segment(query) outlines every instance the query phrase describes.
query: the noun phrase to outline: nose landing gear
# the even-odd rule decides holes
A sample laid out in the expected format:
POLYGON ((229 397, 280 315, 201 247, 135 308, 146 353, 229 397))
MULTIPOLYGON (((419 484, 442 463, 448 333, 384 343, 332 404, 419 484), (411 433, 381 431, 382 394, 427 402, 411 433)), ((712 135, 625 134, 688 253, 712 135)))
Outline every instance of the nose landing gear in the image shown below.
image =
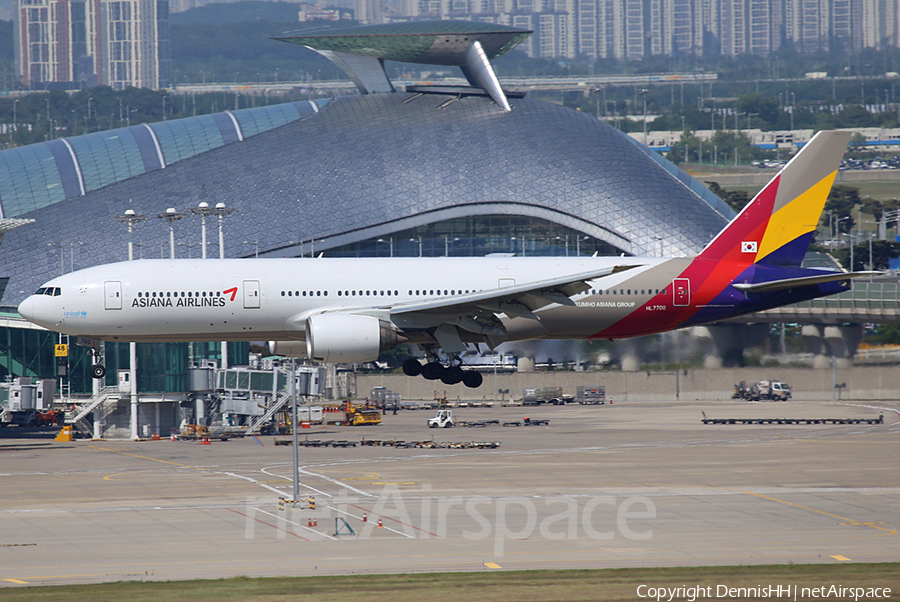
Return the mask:
POLYGON ((103 363, 103 354, 101 350, 96 348, 94 348, 88 351, 88 355, 92 357, 94 362, 90 370, 92 378, 99 380, 105 378, 107 370, 103 363))

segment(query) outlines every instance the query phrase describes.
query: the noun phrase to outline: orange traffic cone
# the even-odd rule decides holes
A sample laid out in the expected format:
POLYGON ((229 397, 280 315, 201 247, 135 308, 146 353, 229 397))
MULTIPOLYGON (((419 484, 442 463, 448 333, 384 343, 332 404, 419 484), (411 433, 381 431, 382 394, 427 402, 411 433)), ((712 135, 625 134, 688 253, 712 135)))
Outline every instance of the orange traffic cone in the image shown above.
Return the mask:
POLYGON ((367 522, 367 515, 364 511, 363 519, 362 517, 362 522, 367 522))
POLYGON ((382 519, 379 518, 378 524, 377 528, 383 528, 383 526, 382 519))
POLYGON ((203 437, 201 445, 211 445, 210 439, 207 437, 203 437))
POLYGON ((317 527, 317 518, 314 518, 313 521, 313 527, 317 527))
POLYGON ((307 527, 311 527, 313 526, 312 521, 312 519, 308 519, 308 522, 307 527))

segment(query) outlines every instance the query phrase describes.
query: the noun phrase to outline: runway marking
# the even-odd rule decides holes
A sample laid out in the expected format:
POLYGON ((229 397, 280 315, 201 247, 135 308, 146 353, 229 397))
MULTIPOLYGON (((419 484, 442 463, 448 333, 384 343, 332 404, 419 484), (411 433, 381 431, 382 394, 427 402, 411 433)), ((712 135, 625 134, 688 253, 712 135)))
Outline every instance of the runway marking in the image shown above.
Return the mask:
POLYGON ((884 535, 892 535, 897 533, 897 531, 877 526, 881 523, 872 523, 858 522, 851 519, 805 506, 778 499, 773 497, 744 490, 740 490, 745 493, 773 501, 803 509, 816 513, 835 518, 851 523, 862 525, 885 532, 884 535))
POLYGON ((378 478, 380 476, 379 473, 373 473, 367 476, 357 477, 348 477, 337 479, 340 481, 363 480, 366 480, 378 478))
POLYGON ((255 511, 260 512, 267 515, 280 520, 287 522, 291 524, 309 531, 318 535, 322 535, 327 538, 332 540, 336 540, 335 538, 324 533, 320 533, 312 528, 304 526, 300 523, 295 522, 278 515, 272 514, 259 508, 255 508, 255 511))
POLYGON ((230 508, 225 509, 229 511, 238 514, 247 518, 261 523, 271 527, 278 531, 280 531, 294 536, 305 541, 309 542, 310 540, 290 531, 283 529, 265 521, 261 520, 238 511, 230 508))
POLYGON ((418 483, 416 482, 373 482, 370 484, 377 485, 414 485, 418 483))
POLYGON ((188 468, 204 471, 209 469, 163 460, 149 457, 115 450, 91 445, 87 447, 103 451, 124 455, 157 462, 188 468))
MULTIPOLYGON (((357 516, 350 513, 346 511, 340 509, 333 505, 328 505, 327 507, 335 511, 346 515, 361 521, 363 520, 363 517, 357 516)), ((385 526, 381 527, 387 530, 398 534, 411 539, 415 539, 415 537, 406 533, 385 526)), ((350 505, 358 508, 360 507, 350 504, 350 505)), ((387 516, 382 518, 388 518, 387 516)), ((400 522, 399 520, 394 522, 400 522)))
POLYGON ((850 559, 841 555, 831 555, 831 557, 839 561, 850 561, 850 559))
POLYGON ((2 580, 7 581, 12 583, 21 584, 27 584, 30 582, 11 578, 5 578, 2 580))
POLYGON ((501 566, 495 563, 491 562, 487 562, 483 565, 487 568, 494 569, 498 569, 502 568, 501 566))
POLYGON ((375 516, 378 516, 387 520, 391 520, 405 526, 409 527, 427 534, 437 538, 441 538, 438 535, 417 527, 404 523, 403 522, 388 516, 382 515, 366 509, 354 504, 348 504, 351 506, 372 514, 375 516))

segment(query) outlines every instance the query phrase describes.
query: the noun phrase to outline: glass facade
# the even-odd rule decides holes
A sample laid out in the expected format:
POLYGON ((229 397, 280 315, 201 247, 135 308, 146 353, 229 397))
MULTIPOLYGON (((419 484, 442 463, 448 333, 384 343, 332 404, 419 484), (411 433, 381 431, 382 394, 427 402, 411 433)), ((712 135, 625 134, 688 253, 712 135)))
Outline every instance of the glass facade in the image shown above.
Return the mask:
POLYGON ((0 201, 2 205, 4 217, 16 217, 52 204, 62 201, 66 198, 58 168, 52 152, 47 144, 43 143, 7 150, 0 153, 0 201))
POLYGON ((603 256, 620 255, 623 251, 608 243, 561 225, 539 218, 509 215, 479 215, 441 221, 346 245, 325 251, 325 255, 331 257, 396 257, 483 256, 494 253, 509 253, 521 256, 569 256, 597 254, 603 256))
POLYGON ((133 134, 129 129, 119 129, 89 134, 73 138, 69 141, 79 161, 86 190, 93 190, 144 173, 145 169, 140 150, 133 134))
MULTIPOLYGON (((239 140, 238 131, 227 112, 149 124, 155 140, 144 125, 99 132, 65 139, 71 147, 71 153, 61 139, 0 151, 0 205, 3 217, 16 217, 65 200, 82 196, 77 173, 81 174, 85 192, 93 191, 163 167, 157 156, 157 142, 166 166, 239 140)), ((240 110, 231 112, 238 124, 244 138, 277 128, 312 114, 327 102, 302 101, 240 110)))
MULTIPOLYGON (((138 372, 138 391, 144 393, 177 393, 186 391, 189 385, 188 370, 192 361, 217 360, 221 365, 221 342, 202 342, 198 343, 138 343, 137 348, 138 372)), ((21 376, 57 380, 57 365, 54 350, 60 339, 58 334, 41 330, 1 327, 0 332, 0 380, 21 376)), ((68 349, 68 376, 66 380, 72 394, 91 394, 93 382, 90 372, 93 361, 88 349, 70 343, 68 349)), ((110 386, 118 385, 118 370, 129 370, 129 343, 105 343, 107 375, 104 384, 110 386)), ((229 361, 230 365, 247 365, 249 360, 249 342, 228 342, 229 361)))

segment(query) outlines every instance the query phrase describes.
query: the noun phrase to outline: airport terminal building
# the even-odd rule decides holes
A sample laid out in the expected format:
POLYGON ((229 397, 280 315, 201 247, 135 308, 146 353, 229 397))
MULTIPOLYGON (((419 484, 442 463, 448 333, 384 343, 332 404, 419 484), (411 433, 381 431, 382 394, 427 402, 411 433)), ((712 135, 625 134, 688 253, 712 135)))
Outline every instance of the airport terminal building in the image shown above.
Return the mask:
MULTIPOLYGON (((501 253, 524 255, 690 255, 702 248, 735 214, 723 202, 690 176, 613 128, 591 116, 493 86, 489 61, 505 46, 492 42, 498 26, 466 24, 424 37, 404 24, 426 60, 456 61, 473 85, 461 87, 417 86, 396 90, 379 67, 383 58, 396 58, 396 47, 375 48, 376 57, 357 55, 345 29, 342 40, 288 40, 317 48, 351 73, 362 94, 231 111, 62 138, 0 152, 0 209, 2 217, 35 220, 6 235, 0 248, 1 275, 10 279, 1 304, 9 310, 48 279, 68 271, 127 259, 127 243, 133 239, 135 259, 169 257, 171 225, 176 257, 206 257, 201 245, 201 220, 209 220, 209 257, 216 257, 216 219, 195 214, 201 203, 223 204, 224 252, 227 257, 365 256, 468 256, 501 253), (447 41, 477 38, 484 42, 480 58, 454 47, 436 52, 441 37, 447 41), (121 217, 128 209, 147 219, 134 221, 131 239, 121 217), (170 207, 180 218, 167 219, 170 207)), ((0 375, 39 376, 52 364, 53 334, 24 328, 9 313, 0 351, 0 375), (23 348, 18 342, 26 329, 30 344, 23 348), (32 361, 37 348, 47 361, 32 361)), ((180 346, 140 346, 139 357, 154 358, 168 378, 138 376, 138 389, 161 392, 185 385, 188 361, 217 355, 217 344, 169 353, 180 346)), ((72 392, 89 390, 88 363, 79 356, 72 392)), ((235 345, 228 355, 232 364, 246 362, 247 345, 235 345)), ((108 361, 111 380, 124 362, 108 361)), ((499 27, 506 40, 522 31, 499 27)), ((418 60, 405 45, 403 60, 418 60)))

